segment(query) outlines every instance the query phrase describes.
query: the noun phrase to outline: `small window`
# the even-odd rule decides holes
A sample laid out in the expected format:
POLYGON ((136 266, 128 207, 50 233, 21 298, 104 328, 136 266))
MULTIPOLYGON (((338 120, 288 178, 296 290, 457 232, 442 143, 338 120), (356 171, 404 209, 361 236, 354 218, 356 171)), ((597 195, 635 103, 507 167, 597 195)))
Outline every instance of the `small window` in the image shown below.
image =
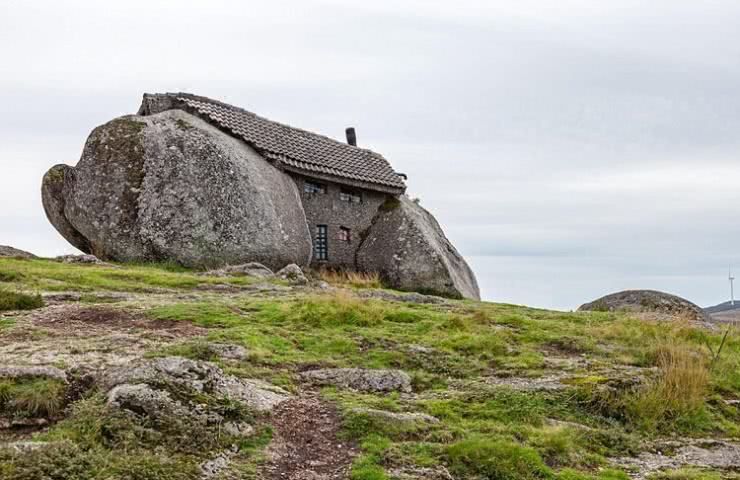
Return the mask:
POLYGON ((343 188, 340 192, 340 200, 352 203, 361 203, 362 201, 361 193, 359 192, 343 188))
POLYGON ((348 228, 344 227, 340 227, 338 237, 340 241, 347 242, 351 242, 351 230, 348 228))
POLYGON ((316 259, 320 261, 324 261, 328 260, 328 229, 326 225, 316 225, 316 235, 314 247, 316 259))
POLYGON ((308 181, 304 181, 304 192, 311 194, 326 194, 326 186, 322 184, 314 182, 308 181))

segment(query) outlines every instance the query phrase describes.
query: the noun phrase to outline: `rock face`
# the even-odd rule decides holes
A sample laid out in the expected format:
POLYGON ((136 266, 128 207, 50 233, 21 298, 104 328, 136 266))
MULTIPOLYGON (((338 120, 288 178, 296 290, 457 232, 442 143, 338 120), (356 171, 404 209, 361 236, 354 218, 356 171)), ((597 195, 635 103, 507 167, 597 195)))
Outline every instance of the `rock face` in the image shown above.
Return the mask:
POLYGON ((436 219, 422 207, 405 196, 401 196, 398 202, 386 202, 374 220, 357 254, 357 264, 361 270, 378 272, 387 284, 397 289, 429 293, 456 298, 480 299, 479 289, 475 276, 463 258, 445 236, 436 219))
POLYGON ((656 313, 679 317, 684 317, 692 321, 703 322, 707 320, 705 313, 699 306, 683 298, 667 293, 650 290, 627 290, 608 295, 580 306, 578 311, 625 311, 641 313, 656 313))
POLYGON ((277 270, 289 263, 307 265, 311 258, 312 244, 296 185, 291 178, 271 165, 246 144, 218 130, 200 119, 180 110, 172 110, 152 115, 120 117, 95 129, 87 140, 82 156, 76 167, 57 165, 45 175, 42 186, 43 205, 50 222, 74 246, 103 260, 130 261, 173 260, 190 267, 216 267, 255 261, 277 270))

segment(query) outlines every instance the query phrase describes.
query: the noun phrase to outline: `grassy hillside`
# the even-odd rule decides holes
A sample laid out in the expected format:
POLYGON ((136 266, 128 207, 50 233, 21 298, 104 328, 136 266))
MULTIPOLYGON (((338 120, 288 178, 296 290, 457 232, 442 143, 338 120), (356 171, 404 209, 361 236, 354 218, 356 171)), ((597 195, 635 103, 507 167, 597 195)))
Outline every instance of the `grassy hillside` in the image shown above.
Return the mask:
POLYGON ((254 436, 236 441, 216 428, 198 428, 176 419, 167 424, 113 412, 95 381, 82 381, 113 364, 147 358, 178 356, 212 362, 236 377, 263 380, 287 390, 296 398, 315 401, 336 411, 336 443, 349 446, 350 478, 357 480, 400 478, 509 479, 626 479, 630 475, 658 479, 705 479, 740 478, 737 466, 695 461, 686 447, 711 452, 717 441, 732 454, 740 431, 740 337, 735 331, 709 330, 680 321, 656 322, 616 313, 569 313, 482 302, 444 300, 362 288, 378 280, 330 276, 332 285, 295 286, 245 277, 215 278, 164 265, 125 266, 71 265, 42 260, 0 259, 0 352, 0 365, 56 365, 74 378, 68 386, 52 380, 0 379, 0 418, 47 418, 42 425, 0 429, 0 451, 0 479, 62 478, 181 479, 204 478, 197 465, 221 451, 230 451, 230 465, 212 478, 278 478, 264 467, 281 426, 274 415, 244 411, 203 394, 196 401, 247 420, 254 426, 254 436), (336 367, 403 370, 411 377, 412 392, 362 392, 335 386, 318 387, 307 382, 301 372, 336 367), (247 358, 228 359, 213 349, 214 343, 244 346, 247 358), (22 449, 17 441, 45 442, 38 448, 22 449))

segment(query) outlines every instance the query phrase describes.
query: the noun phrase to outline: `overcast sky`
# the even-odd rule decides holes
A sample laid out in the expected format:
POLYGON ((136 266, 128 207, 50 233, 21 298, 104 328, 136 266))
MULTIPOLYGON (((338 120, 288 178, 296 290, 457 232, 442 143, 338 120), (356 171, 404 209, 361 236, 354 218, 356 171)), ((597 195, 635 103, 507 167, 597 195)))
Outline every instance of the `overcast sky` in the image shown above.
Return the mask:
POLYGON ((488 300, 566 309, 618 289, 651 288, 677 293, 705 306, 727 300, 727 264, 734 263, 740 274, 740 222, 736 214, 740 198, 740 1, 631 0, 389 1, 157 1, 0 1, 0 242, 49 256, 74 251, 44 218, 39 191, 42 174, 55 163, 76 164, 86 137, 94 127, 117 116, 136 112, 143 92, 187 91, 239 105, 266 117, 342 139, 345 126, 356 126, 359 144, 382 153, 396 169, 409 175, 409 193, 436 215, 451 240, 468 259, 488 300))

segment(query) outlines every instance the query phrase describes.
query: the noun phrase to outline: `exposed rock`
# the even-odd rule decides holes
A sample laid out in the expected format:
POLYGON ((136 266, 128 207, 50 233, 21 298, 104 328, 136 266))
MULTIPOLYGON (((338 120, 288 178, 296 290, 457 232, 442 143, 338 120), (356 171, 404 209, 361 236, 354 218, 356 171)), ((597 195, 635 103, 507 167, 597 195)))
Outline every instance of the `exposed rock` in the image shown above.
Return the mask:
POLYGON ((64 263, 73 264, 95 264, 99 265, 106 264, 96 257, 96 256, 88 254, 78 255, 71 254, 69 255, 64 255, 56 257, 56 260, 64 263))
POLYGON ((178 109, 151 115, 120 117, 95 129, 88 139, 77 167, 55 166, 45 175, 42 188, 43 204, 49 220, 68 241, 84 252, 93 254, 102 260, 135 261, 171 260, 191 267, 211 267, 257 261, 276 269, 290 263, 307 265, 311 257, 312 243, 295 182, 286 174, 272 166, 249 146, 195 117, 178 109))
POLYGON ((357 253, 357 264, 360 270, 378 272, 386 283, 396 289, 431 293, 448 297, 461 298, 480 299, 480 293, 475 276, 463 258, 445 236, 436 219, 422 207, 405 196, 401 196, 398 202, 388 202, 382 206, 357 253))
POLYGON ((42 296, 43 299, 46 304, 54 303, 73 302, 79 302, 82 298, 82 294, 77 292, 55 292, 53 293, 43 293, 42 296))
POLYGON ((209 343, 206 348, 212 353, 224 359, 235 360, 243 360, 248 357, 248 353, 247 349, 239 345, 219 343, 209 343))
POLYGON ((145 415, 153 419, 157 419, 163 416, 192 417, 196 416, 191 411, 178 401, 173 399, 167 391, 161 390, 156 390, 146 384, 123 384, 115 387, 107 394, 107 405, 130 411, 140 415, 145 415))
POLYGON ((737 470, 740 466, 740 445, 733 442, 711 439, 694 439, 696 440, 666 441, 654 446, 655 452, 643 452, 637 457, 623 457, 613 461, 616 465, 631 470, 633 478, 642 479, 648 478, 651 474, 661 470, 681 468, 687 466, 702 468, 737 470), (662 452, 673 452, 668 454, 662 452))
POLYGON ((0 378, 18 379, 31 378, 45 378, 67 382, 67 376, 64 371, 55 367, 47 366, 7 366, 5 367, 0 367, 0 378))
POLYGON ((242 438, 251 436, 255 430, 253 426, 245 422, 225 422, 222 427, 223 431, 228 434, 235 437, 242 437, 242 438))
POLYGON ((329 385, 366 392, 389 392, 394 391, 411 392, 411 380, 408 374, 399 370, 370 370, 354 368, 337 368, 335 369, 324 369, 308 371, 301 374, 303 379, 317 385, 329 385))
POLYGON ((687 319, 691 321, 706 322, 708 318, 700 307, 685 299, 668 293, 650 290, 627 290, 605 296, 579 307, 578 311, 622 311, 640 313, 658 313, 687 319))
POLYGON ((231 265, 206 272, 205 275, 222 277, 231 276, 248 276, 260 278, 271 278, 275 275, 270 269, 258 262, 249 262, 249 263, 237 265, 231 265))
POLYGON ((528 391, 544 391, 565 389, 568 386, 561 382, 566 377, 562 374, 551 374, 540 377, 489 377, 485 379, 486 383, 493 386, 502 387, 507 387, 515 390, 528 391))
POLYGON ((430 415, 422 413, 399 413, 367 408, 357 408, 352 410, 353 413, 364 415, 382 422, 392 424, 406 424, 408 425, 435 424, 439 423, 439 419, 430 415))
POLYGON ((277 272, 277 276, 282 279, 288 281, 293 284, 300 285, 306 285, 308 281, 303 272, 299 266, 295 264, 289 264, 277 272))
POLYGON ((200 472, 200 480, 209 480, 215 478, 221 478, 220 475, 223 471, 227 469, 231 463, 232 459, 238 450, 234 449, 222 452, 218 454, 213 458, 204 462, 199 466, 200 472))
POLYGON ((181 357, 166 357, 140 362, 132 366, 124 366, 108 369, 99 381, 104 390, 109 390, 120 384, 144 384, 155 385, 165 383, 180 385, 194 390, 208 393, 241 402, 258 411, 269 411, 281 402, 289 398, 289 393, 280 388, 258 380, 242 379, 225 374, 221 369, 212 363, 189 360, 181 357))
POLYGON ((37 257, 31 253, 8 246, 0 245, 0 258, 5 257, 13 258, 32 259, 37 257))

